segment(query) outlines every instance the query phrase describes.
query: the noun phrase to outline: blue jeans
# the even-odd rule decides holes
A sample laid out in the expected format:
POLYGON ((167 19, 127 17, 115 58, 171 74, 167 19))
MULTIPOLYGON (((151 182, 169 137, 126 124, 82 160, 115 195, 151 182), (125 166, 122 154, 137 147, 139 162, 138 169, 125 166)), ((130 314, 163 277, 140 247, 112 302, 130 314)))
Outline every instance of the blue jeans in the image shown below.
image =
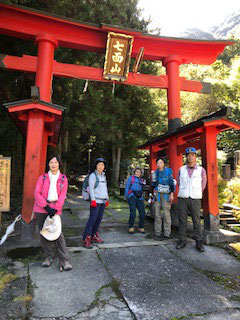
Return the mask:
POLYGON ((139 199, 133 196, 128 199, 128 201, 130 209, 129 226, 129 228, 132 228, 134 226, 134 222, 136 217, 136 208, 138 209, 139 213, 139 228, 144 228, 145 211, 144 206, 143 200, 139 200, 139 199))
POLYGON ((83 240, 85 240, 86 236, 93 236, 97 232, 102 219, 105 207, 105 204, 98 204, 97 202, 97 207, 90 207, 90 215, 87 223, 85 229, 83 236, 83 240))

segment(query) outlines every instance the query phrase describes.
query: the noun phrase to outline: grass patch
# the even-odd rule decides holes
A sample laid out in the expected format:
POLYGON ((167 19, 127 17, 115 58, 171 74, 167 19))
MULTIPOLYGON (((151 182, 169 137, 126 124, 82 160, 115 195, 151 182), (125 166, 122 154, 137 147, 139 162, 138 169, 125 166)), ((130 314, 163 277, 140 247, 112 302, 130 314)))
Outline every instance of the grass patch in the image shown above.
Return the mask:
POLYGON ((240 227, 236 227, 238 226, 234 227, 233 226, 232 230, 237 233, 240 233, 240 227))
POLYGON ((240 302, 240 296, 238 295, 237 296, 233 296, 232 295, 231 300, 238 302, 240 302))
POLYGON ((35 255, 34 255, 23 258, 17 259, 20 261, 23 263, 25 264, 23 265, 28 265, 29 263, 41 261, 42 259, 42 254, 40 253, 35 255))
POLYGON ((193 314, 190 314, 186 316, 174 317, 169 320, 186 320, 193 317, 201 316, 205 316, 206 314, 207 313, 198 314, 200 313, 195 314, 191 313, 193 314))
POLYGON ((233 291, 238 290, 240 289, 240 276, 232 277, 234 276, 225 275, 218 273, 207 271, 202 271, 206 276, 215 282, 223 286, 224 286, 225 289, 233 291))
POLYGON ((104 214, 109 217, 113 216, 112 215, 112 214, 108 209, 107 207, 104 211, 104 214))
POLYGON ((129 219, 129 217, 125 216, 126 217, 121 217, 120 222, 124 223, 128 223, 129 219))
MULTIPOLYGON (((34 258, 39 256, 40 253, 42 253, 42 249, 38 247, 29 247, 27 248, 18 248, 10 250, 7 252, 7 256, 12 259, 15 260, 20 260, 22 261, 24 259, 34 259, 34 258)), ((37 260, 32 260, 35 261, 37 260)))
POLYGON ((124 201, 119 201, 119 200, 115 198, 111 198, 109 204, 109 208, 112 209, 116 209, 114 210, 119 209, 128 208, 128 205, 126 201, 122 202, 124 201))

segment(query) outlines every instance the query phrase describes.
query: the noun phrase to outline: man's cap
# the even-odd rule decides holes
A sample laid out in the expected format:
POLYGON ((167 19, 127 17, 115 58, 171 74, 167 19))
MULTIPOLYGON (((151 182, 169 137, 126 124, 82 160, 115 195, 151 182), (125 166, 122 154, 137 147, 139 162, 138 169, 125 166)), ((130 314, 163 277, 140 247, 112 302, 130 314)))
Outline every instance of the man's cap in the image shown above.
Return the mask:
POLYGON ((191 153, 195 153, 196 155, 197 151, 196 148, 192 147, 187 147, 189 148, 186 148, 185 152, 186 154, 191 153))

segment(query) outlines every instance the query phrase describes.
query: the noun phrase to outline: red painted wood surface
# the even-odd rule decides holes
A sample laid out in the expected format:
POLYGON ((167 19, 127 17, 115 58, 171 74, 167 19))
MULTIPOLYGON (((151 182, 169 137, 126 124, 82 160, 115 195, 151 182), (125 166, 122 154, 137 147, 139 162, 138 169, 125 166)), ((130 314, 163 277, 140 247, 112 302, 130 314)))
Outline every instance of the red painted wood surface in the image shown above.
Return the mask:
POLYGON ((37 35, 35 42, 38 46, 38 55, 36 67, 36 71, 35 86, 39 87, 40 95, 40 100, 48 102, 51 102, 52 86, 53 66, 54 54, 54 50, 57 46, 57 41, 51 37, 47 35, 37 35))
POLYGON ((203 165, 206 170, 207 174, 208 183, 204 194, 205 200, 203 203, 203 208, 205 215, 210 213, 214 216, 217 216, 219 214, 218 199, 218 173, 217 150, 217 134, 220 132, 214 127, 205 127, 204 132, 201 137, 202 143, 202 150, 201 148, 203 165))
POLYGON ((29 111, 29 116, 28 123, 26 140, 25 161, 25 169, 23 190, 22 217, 28 224, 31 220, 32 212, 34 201, 33 192, 34 192, 37 180, 40 174, 39 169, 41 166, 41 162, 42 158, 41 154, 42 150, 42 139, 44 131, 44 112, 40 111, 29 111))
POLYGON ((210 64, 214 62, 218 56, 224 49, 228 45, 232 45, 235 41, 228 41, 218 40, 214 41, 196 40, 182 39, 166 37, 162 37, 146 34, 141 31, 106 25, 99 26, 80 22, 75 20, 62 17, 35 10, 29 9, 25 7, 16 6, 0 3, 0 33, 15 37, 34 41, 36 37, 39 33, 44 34, 51 34, 58 42, 59 46, 102 53, 105 53, 107 33, 111 31, 134 35, 134 42, 133 46, 132 57, 135 58, 142 46, 145 49, 144 60, 161 60, 173 54, 180 56, 183 64, 193 63, 196 64, 210 64))
POLYGON ((164 60, 164 66, 166 66, 166 70, 169 84, 167 92, 168 100, 168 120, 181 119, 181 110, 180 89, 179 67, 180 63, 181 65, 182 60, 179 56, 175 55, 173 55, 164 60))
MULTIPOLYGON (((94 81, 109 82, 103 78, 103 69, 85 66, 69 64, 65 63, 60 63, 54 60, 53 65, 53 76, 60 76, 81 79, 86 79, 94 81)), ((146 74, 138 74, 129 72, 127 81, 123 82, 116 82, 116 83, 128 85, 135 85, 153 88, 166 89, 169 87, 168 76, 166 75, 162 75, 158 76, 146 74)), ((37 57, 25 55, 22 57, 16 57, 8 55, 0 55, 0 62, 2 62, 2 68, 6 68, 6 69, 23 71, 28 72, 36 72, 37 66, 37 57)), ((204 88, 202 83, 198 81, 187 80, 183 77, 179 77, 180 87, 181 91, 205 93, 204 88)))

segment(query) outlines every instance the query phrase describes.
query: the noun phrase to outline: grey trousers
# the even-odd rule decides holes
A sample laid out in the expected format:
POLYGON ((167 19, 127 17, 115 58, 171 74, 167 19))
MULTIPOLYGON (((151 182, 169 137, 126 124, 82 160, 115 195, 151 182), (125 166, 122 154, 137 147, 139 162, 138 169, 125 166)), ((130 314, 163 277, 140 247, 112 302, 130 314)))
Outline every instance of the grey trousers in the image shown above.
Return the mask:
POLYGON ((201 204, 201 200, 199 199, 183 198, 178 198, 178 204, 179 228, 179 239, 185 241, 186 241, 187 235, 187 222, 188 212, 192 213, 191 214, 194 227, 194 234, 195 240, 202 240, 202 231, 200 213, 201 204))
MULTIPOLYGON (((40 243, 44 252, 44 257, 50 259, 50 260, 54 258, 54 250, 56 247, 58 258, 60 263, 63 263, 69 260, 69 256, 67 250, 65 239, 63 234, 62 232, 60 236, 57 240, 53 241, 49 241, 46 239, 40 234, 40 243)), ((47 214, 39 213, 35 213, 36 217, 36 224, 38 225, 39 231, 42 229, 45 220, 47 216, 47 214)))
POLYGON ((161 235, 162 225, 163 223, 164 231, 164 236, 169 237, 171 233, 171 216, 170 211, 171 207, 171 203, 164 198, 164 194, 160 194, 160 202, 156 200, 154 203, 154 228, 156 237, 161 235))

